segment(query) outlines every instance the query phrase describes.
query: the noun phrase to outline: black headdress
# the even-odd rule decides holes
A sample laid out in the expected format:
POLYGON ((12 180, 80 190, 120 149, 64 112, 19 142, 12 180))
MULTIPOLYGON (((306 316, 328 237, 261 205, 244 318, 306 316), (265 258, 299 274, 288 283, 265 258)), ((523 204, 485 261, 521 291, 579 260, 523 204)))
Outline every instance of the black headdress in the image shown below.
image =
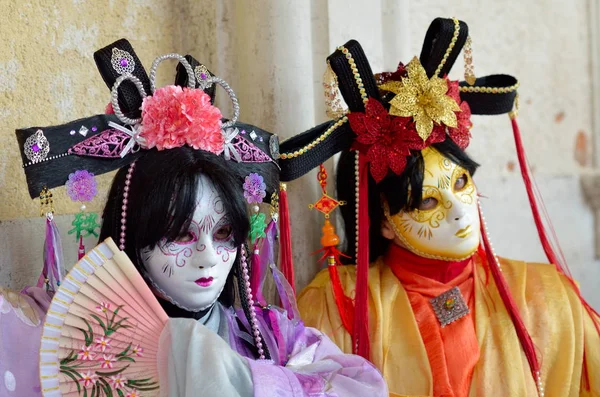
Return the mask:
MULTIPOLYGON (((281 144, 281 181, 289 181, 299 178, 338 152, 350 149, 356 135, 347 123, 342 119, 326 122, 287 140, 281 144)), ((350 112, 365 112, 364 96, 377 99, 385 104, 391 99, 389 94, 382 97, 375 77, 361 45, 356 40, 351 40, 328 57, 328 61, 337 77, 340 91, 350 112), (361 76, 363 93, 354 76, 357 72, 361 76), (347 54, 351 54, 356 71, 352 67, 347 54)), ((446 76, 460 53, 468 35, 468 28, 465 22, 459 21, 458 37, 454 40, 455 24, 451 19, 436 18, 428 29, 419 60, 430 78, 435 75, 439 77, 446 76), (454 39, 453 48, 448 50, 454 39), (440 64, 444 65, 438 70, 440 64)), ((460 82, 460 99, 468 103, 473 115, 496 115, 509 113, 513 108, 517 92, 518 82, 514 76, 499 74, 477 78, 473 86, 465 81, 460 82)))
MULTIPOLYGON (((144 154, 144 150, 138 150, 137 144, 121 158, 121 153, 132 137, 116 130, 108 124, 114 123, 128 130, 127 124, 115 114, 100 114, 56 126, 20 128, 15 131, 20 149, 30 195, 34 199, 45 186, 50 189, 64 184, 72 172, 83 169, 98 175, 126 166, 144 154), (106 131, 116 131, 107 139, 100 138, 106 131)), ((107 86, 112 90, 119 79, 118 90, 113 90, 118 102, 118 108, 125 119, 140 119, 143 99, 138 88, 142 88, 145 93, 151 93, 151 80, 129 42, 125 39, 121 39, 108 46, 97 51, 94 56, 98 68, 107 86), (133 76, 123 80, 125 75, 133 76), (131 81, 137 80, 137 85, 131 81)), ((256 139, 246 138, 240 135, 234 139, 235 143, 255 153, 256 162, 248 163, 262 174, 277 174, 269 167, 265 168, 265 164, 275 165, 278 158, 278 141, 276 136, 257 127, 238 122, 235 114, 235 122, 231 124, 230 128, 256 133, 256 139), (243 138, 243 142, 237 143, 243 138)), ((214 103, 216 84, 207 82, 211 78, 216 79, 210 71, 188 54, 184 59, 188 64, 193 76, 194 87, 203 89, 214 103)), ((175 85, 188 86, 190 82, 189 73, 181 62, 177 67, 175 85)), ((270 180, 268 191, 272 193, 278 190, 278 182, 272 178, 265 178, 270 180)))

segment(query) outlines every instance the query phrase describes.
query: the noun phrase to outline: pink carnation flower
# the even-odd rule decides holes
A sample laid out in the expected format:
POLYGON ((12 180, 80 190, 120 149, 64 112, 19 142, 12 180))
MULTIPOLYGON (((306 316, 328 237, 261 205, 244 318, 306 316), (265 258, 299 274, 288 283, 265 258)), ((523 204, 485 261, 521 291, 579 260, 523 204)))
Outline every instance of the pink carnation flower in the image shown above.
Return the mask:
POLYGON ((145 138, 147 148, 155 147, 159 150, 181 147, 186 144, 194 148, 211 152, 218 155, 223 151, 224 139, 221 129, 221 111, 210 103, 210 97, 200 89, 192 89, 171 85, 157 89, 153 95, 145 98, 142 105, 142 128, 141 137, 145 138))

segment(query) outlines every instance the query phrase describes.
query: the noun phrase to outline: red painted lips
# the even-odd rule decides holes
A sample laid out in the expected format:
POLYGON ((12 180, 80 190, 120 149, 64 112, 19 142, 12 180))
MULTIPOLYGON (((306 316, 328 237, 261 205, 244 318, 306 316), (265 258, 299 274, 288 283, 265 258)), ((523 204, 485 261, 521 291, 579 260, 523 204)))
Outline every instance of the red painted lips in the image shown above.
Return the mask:
POLYGON ((207 277, 209 278, 203 277, 195 281, 196 284, 202 287, 207 287, 211 285, 213 281, 213 277, 207 277))

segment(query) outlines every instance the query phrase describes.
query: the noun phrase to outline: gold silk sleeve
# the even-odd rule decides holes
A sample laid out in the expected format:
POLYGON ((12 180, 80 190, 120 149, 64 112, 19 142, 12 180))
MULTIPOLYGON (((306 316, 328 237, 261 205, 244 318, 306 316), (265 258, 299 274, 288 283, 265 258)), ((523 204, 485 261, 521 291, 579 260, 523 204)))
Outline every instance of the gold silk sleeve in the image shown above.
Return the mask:
MULTIPOLYGON (((352 353, 351 335, 344 329, 333 294, 330 284, 329 270, 325 269, 320 272, 317 275, 309 285, 302 290, 298 297, 298 306, 301 317, 305 325, 319 330, 325 334, 345 353, 352 353)), ((339 266, 341 283, 350 276, 344 266, 339 266)))
MULTIPOLYGON (((372 264, 369 274, 369 318, 370 326, 371 362, 382 372, 390 390, 390 397, 422 397, 432 390, 431 372, 424 347, 406 294, 393 274, 382 262, 372 264)), ((324 269, 315 278, 298 296, 298 307, 305 325, 316 328, 324 333, 346 353, 352 353, 352 338, 343 326, 334 297, 328 270, 324 269)), ((355 283, 355 266, 340 266, 338 270, 341 283, 347 296, 354 297, 355 283)))

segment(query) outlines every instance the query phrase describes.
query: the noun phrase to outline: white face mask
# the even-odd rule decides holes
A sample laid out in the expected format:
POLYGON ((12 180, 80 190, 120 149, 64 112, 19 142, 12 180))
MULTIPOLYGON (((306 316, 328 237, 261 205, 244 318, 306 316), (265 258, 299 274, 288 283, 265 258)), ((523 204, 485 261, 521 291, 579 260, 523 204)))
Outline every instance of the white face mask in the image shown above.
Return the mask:
POLYGON ((416 254, 428 258, 452 261, 465 259, 474 253, 479 244, 480 238, 479 228, 480 224, 477 203, 477 191, 469 172, 445 157, 433 148, 425 148, 422 153, 424 161, 424 176, 421 208, 406 212, 402 211, 388 217, 396 236, 395 242, 416 254))
POLYGON ((206 176, 202 175, 199 181, 195 209, 188 232, 185 236, 171 243, 162 238, 152 250, 148 247, 142 250, 142 261, 160 295, 182 308, 192 311, 198 311, 206 309, 213 305, 220 296, 237 255, 237 248, 234 244, 233 228, 224 209, 224 205, 213 184, 206 176))

